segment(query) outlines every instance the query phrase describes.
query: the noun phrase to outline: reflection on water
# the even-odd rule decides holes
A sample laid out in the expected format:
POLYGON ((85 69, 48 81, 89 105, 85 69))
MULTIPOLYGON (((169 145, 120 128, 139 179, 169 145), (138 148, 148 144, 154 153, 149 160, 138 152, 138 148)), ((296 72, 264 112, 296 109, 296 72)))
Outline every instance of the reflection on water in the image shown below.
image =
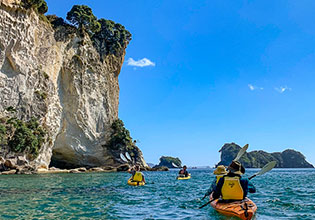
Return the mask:
MULTIPOLYGON (((169 172, 145 172, 148 184, 141 187, 134 187, 126 184, 129 174, 125 173, 96 173, 74 174, 56 174, 0 176, 0 219, 7 219, 231 219, 218 214, 209 206, 199 210, 198 207, 206 202, 201 200, 213 177, 210 170, 203 169, 191 170, 192 176, 190 180, 176 181, 177 170, 173 170, 169 172)), ((314 187, 315 169, 278 169, 252 180, 259 192, 251 195, 251 199, 257 204, 258 208, 256 219, 315 219, 315 191, 314 187)), ((256 172, 255 170, 248 170, 248 176, 256 172)))

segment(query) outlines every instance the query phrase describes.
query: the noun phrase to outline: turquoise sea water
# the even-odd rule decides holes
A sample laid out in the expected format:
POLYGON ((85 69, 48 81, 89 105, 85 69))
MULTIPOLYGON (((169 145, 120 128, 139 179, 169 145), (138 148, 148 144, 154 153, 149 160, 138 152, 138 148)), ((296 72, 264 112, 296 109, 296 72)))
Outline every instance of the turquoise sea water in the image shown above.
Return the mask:
MULTIPOLYGON (((225 217, 217 213, 209 206, 199 210, 198 207, 207 201, 201 200, 213 177, 210 169, 189 170, 193 177, 189 180, 175 180, 178 170, 173 170, 166 172, 144 172, 148 183, 140 187, 127 186, 128 173, 98 173, 64 174, 20 175, 0 175, 0 219, 215 219, 234 219, 225 217)), ((257 189, 257 193, 249 196, 258 206, 256 219, 315 219, 315 169, 277 169, 252 180, 257 189)), ((248 170, 246 175, 249 176, 258 170, 248 170)))

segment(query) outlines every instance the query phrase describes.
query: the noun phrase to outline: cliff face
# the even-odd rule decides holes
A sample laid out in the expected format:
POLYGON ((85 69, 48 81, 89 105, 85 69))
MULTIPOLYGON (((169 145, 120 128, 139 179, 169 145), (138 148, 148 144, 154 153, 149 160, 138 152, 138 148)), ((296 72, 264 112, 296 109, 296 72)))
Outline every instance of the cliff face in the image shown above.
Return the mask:
MULTIPOLYGON (((38 119, 40 123, 47 131, 46 139, 40 150, 38 157, 29 162, 34 167, 48 167, 52 159, 54 164, 69 167, 118 165, 126 162, 106 148, 111 132, 111 125, 118 117, 119 91, 118 77, 124 58, 124 53, 120 56, 106 55, 101 61, 99 52, 101 48, 95 48, 88 35, 73 28, 61 25, 53 28, 49 22, 42 19, 32 10, 24 10, 12 1, 7 0, 1 2, 0 7, 0 111, 3 116, 7 115, 5 109, 12 107, 16 110, 15 117, 26 121, 34 117, 38 119)), ((140 150, 135 146, 137 158, 130 158, 143 166, 147 166, 140 150)), ((2 153, 3 157, 18 156, 8 150, 2 153)), ((119 152, 124 153, 123 147, 119 152)))
MULTIPOLYGON (((249 152, 244 154, 240 160, 241 163, 247 168, 261 168, 266 164, 271 161, 277 161, 276 168, 314 168, 313 165, 307 162, 304 155, 292 149, 289 149, 282 152, 270 153, 263 151, 255 151, 249 152)), ((234 159, 241 148, 240 146, 234 143, 226 144, 220 149, 221 155, 221 160, 217 165, 229 165, 232 160, 234 159)))

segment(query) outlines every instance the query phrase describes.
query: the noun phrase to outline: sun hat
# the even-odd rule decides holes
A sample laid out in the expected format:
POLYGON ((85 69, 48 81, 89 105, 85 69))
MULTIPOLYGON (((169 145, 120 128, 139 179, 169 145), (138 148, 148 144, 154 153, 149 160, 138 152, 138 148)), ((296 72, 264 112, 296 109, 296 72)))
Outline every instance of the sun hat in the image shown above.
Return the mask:
POLYGON ((223 175, 228 173, 226 170, 225 166, 224 165, 221 165, 217 166, 217 168, 212 172, 216 175, 223 175))
POLYGON ((245 173, 245 169, 241 164, 240 162, 236 161, 232 161, 230 165, 228 166, 228 170, 233 173, 237 174, 242 175, 245 173))

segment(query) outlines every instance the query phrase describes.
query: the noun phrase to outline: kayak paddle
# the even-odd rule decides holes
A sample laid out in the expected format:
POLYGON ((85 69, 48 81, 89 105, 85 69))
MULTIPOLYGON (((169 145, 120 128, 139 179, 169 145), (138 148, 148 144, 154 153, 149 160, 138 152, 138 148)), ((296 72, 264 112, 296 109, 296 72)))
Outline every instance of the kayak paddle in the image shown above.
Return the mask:
POLYGON ((272 161, 268 163, 261 169, 261 170, 253 175, 254 176, 249 177, 249 181, 250 180, 255 177, 258 176, 262 175, 267 172, 274 168, 276 165, 276 161, 272 161))
POLYGON ((206 206, 215 200, 216 199, 213 199, 209 201, 203 205, 198 208, 199 209, 200 209, 206 206))
POLYGON ((249 146, 247 143, 242 149, 241 147, 241 149, 238 153, 235 159, 234 160, 234 161, 238 161, 245 153, 249 146))
MULTIPOLYGON (((233 161, 237 161, 244 155, 247 150, 249 146, 247 143, 245 146, 244 144, 244 147, 240 149, 240 150, 237 155, 233 161)), ((206 195, 201 199, 203 200, 206 196, 206 195)))
MULTIPOLYGON (((261 169, 261 170, 253 175, 254 176, 249 177, 249 180, 257 176, 263 175, 264 174, 274 168, 276 164, 276 161, 272 161, 268 163, 261 169)), ((205 204, 199 207, 199 209, 200 209, 206 206, 215 200, 216 199, 213 199, 211 200, 205 204)))

